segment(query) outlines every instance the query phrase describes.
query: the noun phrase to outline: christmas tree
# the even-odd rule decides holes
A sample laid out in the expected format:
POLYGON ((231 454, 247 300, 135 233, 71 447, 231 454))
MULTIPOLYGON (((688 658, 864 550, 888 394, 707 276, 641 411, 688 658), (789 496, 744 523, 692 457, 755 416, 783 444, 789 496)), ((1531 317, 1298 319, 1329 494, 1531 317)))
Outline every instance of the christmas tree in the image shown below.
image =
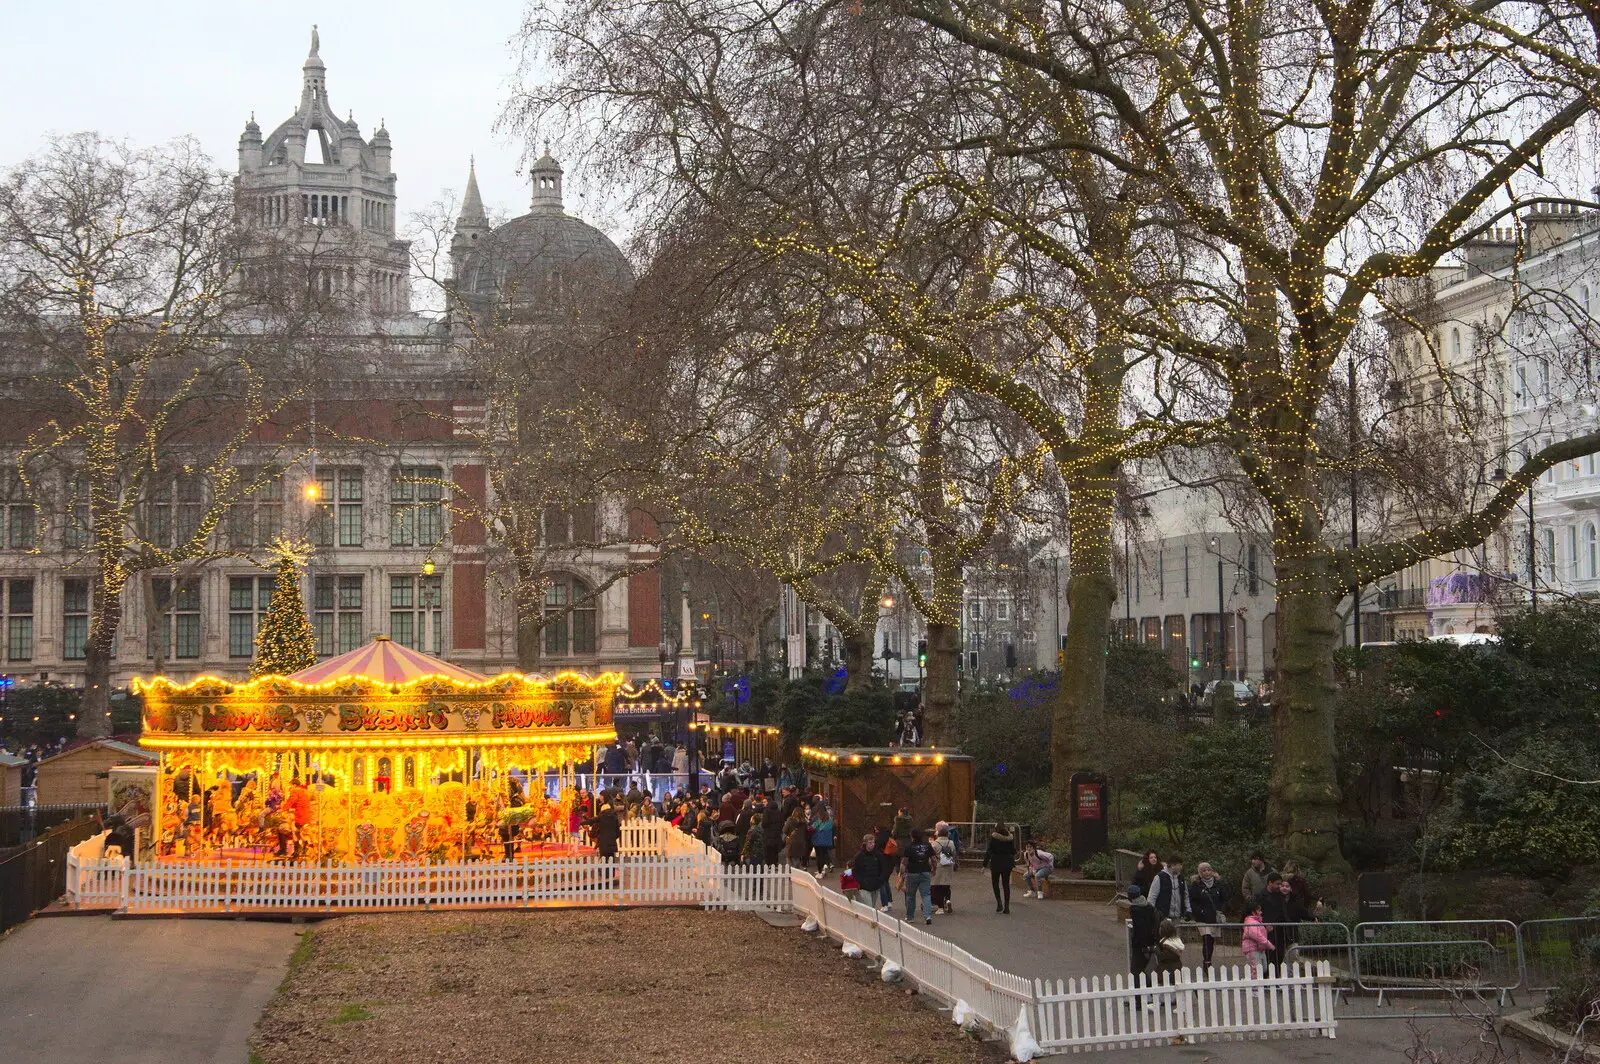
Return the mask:
POLYGON ((251 667, 251 678, 267 675, 287 675, 316 664, 317 658, 314 632, 307 616, 299 587, 299 576, 307 555, 306 545, 279 541, 273 545, 273 552, 278 558, 275 588, 267 611, 255 638, 255 655, 251 667))

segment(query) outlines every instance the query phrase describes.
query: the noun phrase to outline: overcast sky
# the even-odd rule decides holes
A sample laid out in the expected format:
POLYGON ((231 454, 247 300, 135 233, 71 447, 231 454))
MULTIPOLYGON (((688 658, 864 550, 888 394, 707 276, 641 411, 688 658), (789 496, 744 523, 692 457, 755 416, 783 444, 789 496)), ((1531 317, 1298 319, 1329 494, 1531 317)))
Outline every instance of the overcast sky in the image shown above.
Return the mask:
MULTIPOLYGON (((72 0, 0 0, 9 45, 0 76, 0 166, 10 166, 39 151, 46 134, 92 130, 148 145, 186 134, 195 136, 222 169, 237 169, 237 139, 253 109, 265 136, 297 108, 312 22, 318 23, 330 102, 341 117, 351 110, 367 138, 385 120, 392 139, 401 220, 439 199, 446 188, 459 197, 473 153, 486 205, 520 215, 527 209, 529 185, 518 173, 523 146, 492 130, 516 80, 517 54, 511 42, 523 10, 522 0, 391 0, 385 3, 326 0, 302 6, 246 0, 142 0, 136 3, 72 0)), ((569 174, 568 210, 581 214, 582 174, 569 174)))

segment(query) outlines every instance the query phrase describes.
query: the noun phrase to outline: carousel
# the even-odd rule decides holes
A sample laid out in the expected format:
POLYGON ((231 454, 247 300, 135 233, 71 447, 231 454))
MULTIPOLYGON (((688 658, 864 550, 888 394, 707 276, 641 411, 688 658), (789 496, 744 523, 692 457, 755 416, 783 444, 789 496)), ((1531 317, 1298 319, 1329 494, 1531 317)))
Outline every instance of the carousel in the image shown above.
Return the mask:
POLYGON ((157 861, 206 859, 331 864, 389 860, 454 861, 491 858, 517 860, 590 852, 568 834, 577 797, 575 766, 589 766, 596 746, 614 741, 611 700, 623 676, 565 673, 549 678, 509 673, 487 678, 380 637, 374 643, 289 676, 269 676, 241 683, 206 676, 181 685, 160 677, 135 685, 145 698, 141 745, 160 754, 153 827, 157 861))

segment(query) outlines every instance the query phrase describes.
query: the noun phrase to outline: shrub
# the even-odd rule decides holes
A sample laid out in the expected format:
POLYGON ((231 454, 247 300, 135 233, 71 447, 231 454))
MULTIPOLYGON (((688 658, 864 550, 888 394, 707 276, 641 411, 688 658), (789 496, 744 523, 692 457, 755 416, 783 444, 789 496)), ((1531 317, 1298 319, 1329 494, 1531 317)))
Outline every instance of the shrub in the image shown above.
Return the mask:
POLYGON ((1231 729, 1210 728, 1192 735, 1172 760, 1137 781, 1142 800, 1140 812, 1145 818, 1166 823, 1177 842, 1191 829, 1224 839, 1255 839, 1264 834, 1271 756, 1270 736, 1266 729, 1231 729))
POLYGON ((1094 855, 1082 863, 1080 870, 1085 879, 1096 880, 1113 880, 1115 876, 1115 863, 1111 854, 1102 852, 1094 855))
POLYGON ((801 735, 806 744, 853 747, 875 747, 887 745, 893 739, 895 718, 893 696, 889 691, 879 688, 863 688, 844 692, 839 696, 822 700, 810 714, 801 735))
POLYGON ((1415 864, 1415 832, 1407 827, 1396 828, 1352 824, 1344 827, 1341 833, 1341 851, 1354 870, 1365 871, 1399 868, 1415 864))
MULTIPOLYGON (((1591 965, 1578 967, 1565 975, 1550 996, 1545 1015, 1546 1020, 1572 1033, 1596 1008, 1600 1008, 1600 968, 1591 965)), ((1588 1040, 1594 1040, 1600 1036, 1592 1023, 1584 1029, 1588 1040)))

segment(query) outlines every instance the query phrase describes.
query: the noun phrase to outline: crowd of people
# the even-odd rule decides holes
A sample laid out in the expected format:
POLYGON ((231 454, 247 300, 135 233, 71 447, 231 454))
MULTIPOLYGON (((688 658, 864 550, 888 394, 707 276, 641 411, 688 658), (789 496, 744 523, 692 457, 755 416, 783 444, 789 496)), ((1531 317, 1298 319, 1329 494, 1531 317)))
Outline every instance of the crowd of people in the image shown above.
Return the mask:
POLYGON ((1193 877, 1185 878, 1182 858, 1171 856, 1163 861, 1155 850, 1145 853, 1126 891, 1130 906, 1130 970, 1135 974, 1174 970, 1183 965, 1186 947, 1179 929, 1183 923, 1200 925, 1201 967, 1211 968, 1219 929, 1234 915, 1240 918, 1241 951, 1251 972, 1284 964, 1295 939, 1296 925, 1317 920, 1322 904, 1294 862, 1286 862, 1281 871, 1272 869, 1263 854, 1254 852, 1234 894, 1209 862, 1200 862, 1193 877))

